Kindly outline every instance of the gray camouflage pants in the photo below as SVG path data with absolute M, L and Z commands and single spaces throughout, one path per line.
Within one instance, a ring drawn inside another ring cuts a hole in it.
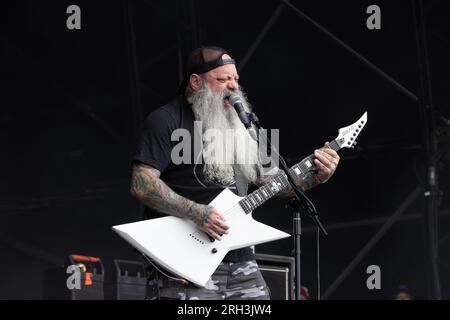
M 204 288 L 198 287 L 192 284 L 183 284 L 179 281 L 170 279 L 159 274 L 158 278 L 152 277 L 149 278 L 149 284 L 153 293 L 151 296 L 156 299 L 199 300 L 270 300 L 269 291 L 255 260 L 252 261 L 240 262 L 235 263 L 231 262 L 222 262 L 213 274 Z

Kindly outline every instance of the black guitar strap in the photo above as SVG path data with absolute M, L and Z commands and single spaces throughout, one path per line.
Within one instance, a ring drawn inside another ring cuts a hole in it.
M 246 178 L 239 169 L 240 168 L 236 165 L 233 165 L 234 174 L 235 178 L 235 182 L 237 190 L 239 196 L 246 196 L 248 191 L 248 181 Z
M 247 196 L 248 190 L 248 181 L 247 179 L 242 173 L 239 169 L 237 165 L 233 165 L 233 167 L 235 178 L 235 183 L 238 194 L 238 195 L 242 197 Z M 255 247 L 251 245 L 250 249 L 251 249 L 254 254 L 255 252 Z

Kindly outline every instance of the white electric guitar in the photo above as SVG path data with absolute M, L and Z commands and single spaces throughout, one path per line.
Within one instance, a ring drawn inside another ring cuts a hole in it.
M 242 248 L 288 237 L 291 235 L 256 221 L 252 218 L 252 211 L 276 194 L 289 186 L 286 175 L 282 173 L 275 176 L 273 180 L 245 197 L 239 197 L 227 188 L 222 192 L 209 204 L 214 207 L 224 216 L 229 227 L 229 233 L 222 236 L 222 241 L 213 240 L 192 222 L 186 219 L 170 216 L 120 225 L 112 226 L 114 230 L 134 247 L 170 272 L 199 286 L 204 287 L 227 253 L 231 250 Z M 359 134 L 367 122 L 367 111 L 358 121 L 351 125 L 340 129 L 338 137 L 330 143 L 329 147 L 336 151 L 344 147 L 349 148 L 353 147 Z M 313 161 L 315 155 L 311 155 L 289 169 L 292 174 L 302 179 L 316 169 Z

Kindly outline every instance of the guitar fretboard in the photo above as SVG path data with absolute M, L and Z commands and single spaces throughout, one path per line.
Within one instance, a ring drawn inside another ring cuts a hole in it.
M 290 185 L 287 177 L 285 173 L 282 171 L 275 175 L 273 179 L 268 183 L 262 186 L 239 201 L 239 203 L 244 212 L 248 214 L 265 202 L 286 188 Z M 315 155 L 312 154 L 305 158 L 300 162 L 290 168 L 289 171 L 292 175 L 297 177 L 302 180 L 310 173 L 316 170 L 317 168 L 314 164 Z M 340 149 L 339 145 L 335 139 L 327 146 L 336 151 Z

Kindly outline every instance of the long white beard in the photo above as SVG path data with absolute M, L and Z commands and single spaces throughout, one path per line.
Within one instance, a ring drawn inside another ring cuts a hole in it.
M 226 186 L 234 183 L 234 175 L 233 164 L 237 165 L 240 171 L 246 178 L 250 182 L 255 182 L 257 178 L 260 168 L 259 156 L 257 143 L 249 134 L 233 108 L 224 106 L 224 100 L 225 92 L 218 94 L 213 93 L 205 82 L 201 88 L 188 97 L 188 102 L 192 104 L 195 119 L 202 122 L 203 156 L 204 163 L 203 172 L 206 178 Z M 248 112 L 250 108 L 249 104 L 243 92 L 240 90 L 234 93 L 238 94 L 243 102 L 244 107 Z

